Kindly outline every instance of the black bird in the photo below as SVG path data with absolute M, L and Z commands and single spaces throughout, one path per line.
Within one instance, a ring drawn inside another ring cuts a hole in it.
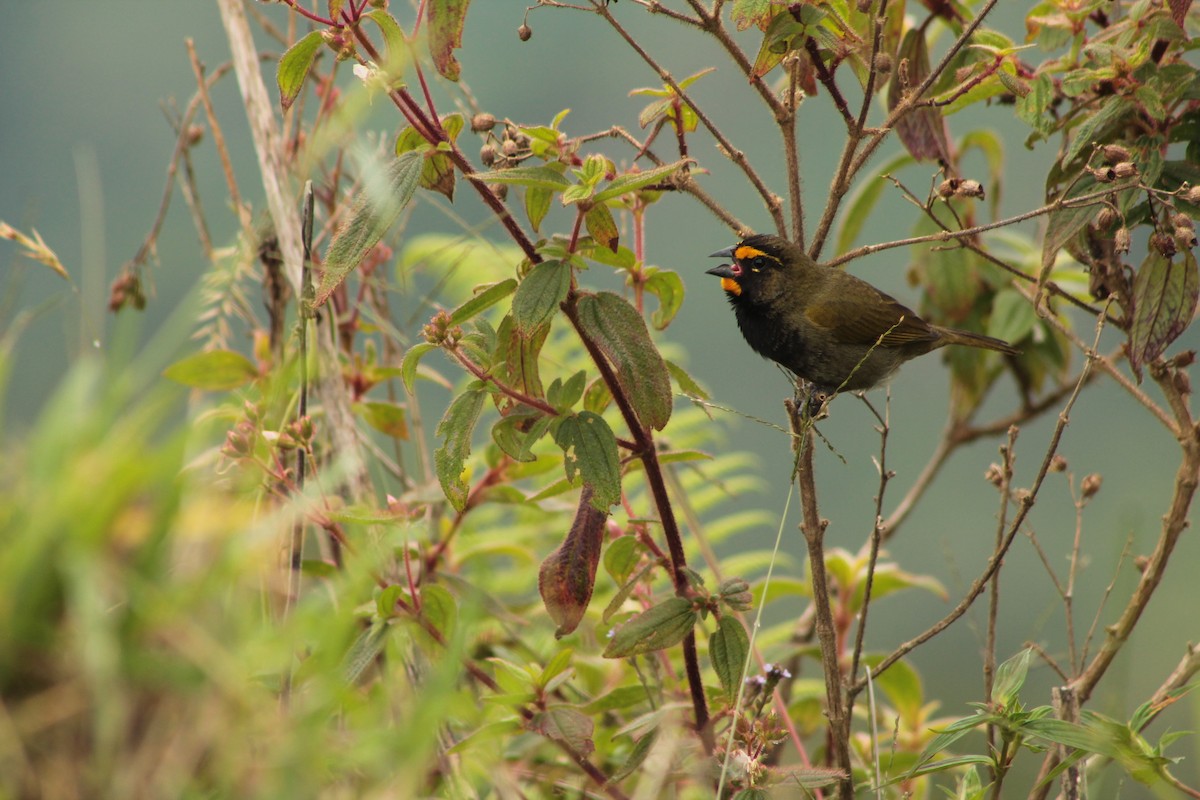
M 734 310 L 740 331 L 753 350 L 813 384 L 817 391 L 827 396 L 836 392 L 868 390 L 886 380 L 903 362 L 947 345 L 963 345 L 1015 355 L 1020 352 L 1004 341 L 972 332 L 934 325 L 870 284 L 842 270 L 816 264 L 802 249 L 778 235 L 756 234 L 734 246 L 711 255 L 733 261 L 706 271 L 719 277 Z

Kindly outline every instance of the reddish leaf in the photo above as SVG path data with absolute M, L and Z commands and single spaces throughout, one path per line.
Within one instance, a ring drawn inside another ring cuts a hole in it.
M 1186 17 L 1193 0 L 1168 0 L 1172 18 L 1180 28 L 1184 26 Z
M 593 732 L 593 721 L 577 708 L 563 705 L 554 705 L 535 715 L 530 721 L 530 728 L 552 740 L 566 743 L 576 752 L 586 756 L 594 751 Z
M 429 46 L 434 63 L 439 73 L 449 80 L 458 81 L 460 73 L 460 65 L 453 53 L 454 49 L 461 47 L 465 18 L 470 0 L 431 0 L 426 7 L 426 15 L 428 26 Z
M 945 121 L 937 108 L 923 107 L 914 109 L 897 120 L 895 130 L 906 150 L 918 161 L 942 160 L 949 163 L 949 147 Z M 901 44 L 899 55 L 902 62 L 906 62 L 908 68 L 896 70 L 888 90 L 888 110 L 892 110 L 902 102 L 905 92 L 916 89 L 930 72 L 930 60 L 923 29 L 915 28 L 907 32 Z M 906 86 L 901 79 L 906 73 L 907 77 Z
M 574 631 L 582 619 L 592 596 L 604 532 L 607 513 L 596 509 L 591 502 L 592 489 L 585 484 L 574 521 L 562 544 L 544 560 L 539 571 L 539 590 L 548 613 L 557 625 L 556 636 L 560 638 Z
M 1185 251 L 1178 262 L 1168 259 L 1156 250 L 1152 250 L 1137 272 L 1133 287 L 1133 318 L 1130 332 L 1129 353 L 1130 364 L 1140 382 L 1142 366 L 1156 358 L 1188 327 L 1200 296 L 1200 274 L 1195 256 L 1189 251 Z

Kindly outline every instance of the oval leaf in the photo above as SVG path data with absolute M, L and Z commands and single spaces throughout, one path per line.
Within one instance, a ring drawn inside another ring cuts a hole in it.
M 568 263 L 558 260 L 548 260 L 535 265 L 522 281 L 513 299 L 512 312 L 517 327 L 524 333 L 529 333 L 549 321 L 567 295 L 571 282 L 571 270 Z
M 313 303 L 314 309 L 322 304 L 388 231 L 412 198 L 418 185 L 424 161 L 422 154 L 414 151 L 402 154 L 394 160 L 387 170 L 386 184 L 376 192 L 366 192 L 357 202 L 350 220 L 340 227 L 326 253 L 323 275 Z
M 451 313 L 450 318 L 451 324 L 462 324 L 511 294 L 518 289 L 517 281 L 512 278 L 493 284 L 478 288 L 475 294 Z
M 574 481 L 577 473 L 593 492 L 591 503 L 598 509 L 605 510 L 620 500 L 620 465 L 615 435 L 602 417 L 590 411 L 582 411 L 578 414 L 563 418 L 555 432 L 555 439 L 564 452 L 564 464 L 568 480 Z
M 709 654 L 713 667 L 730 702 L 734 701 L 740 686 L 749 650 L 749 638 L 741 622 L 734 616 L 727 614 L 718 619 L 718 628 L 709 639 Z
M 294 103 L 302 88 L 306 77 L 324 40 L 321 31 L 312 31 L 299 40 L 288 49 L 280 59 L 277 71 L 277 81 L 280 93 L 281 106 L 285 111 Z
M 178 383 L 194 388 L 211 391 L 228 390 L 240 387 L 257 377 L 257 371 L 253 363 L 240 353 L 224 350 L 213 350 L 190 356 L 170 366 L 163 372 L 163 376 Z
M 465 461 L 471 450 L 471 437 L 483 407 L 485 392 L 477 387 L 464 392 L 451 403 L 437 427 L 436 435 L 444 438 L 443 445 L 435 451 L 434 458 L 436 472 L 447 498 L 456 511 L 462 511 L 465 507 L 469 488 L 462 474 Z
M 659 309 L 652 314 L 651 321 L 657 330 L 664 330 L 671 322 L 681 306 L 684 298 L 684 285 L 678 273 L 668 270 L 659 270 L 650 275 L 645 284 L 645 289 L 655 295 L 659 302 Z
M 652 340 L 641 316 L 624 298 L 612 293 L 602 292 L 581 297 L 577 306 L 577 319 L 581 331 L 596 343 L 616 368 L 619 380 L 641 422 L 661 431 L 669 420 L 672 410 L 672 396 L 669 375 L 662 358 Z
M 389 436 L 399 439 L 408 439 L 408 432 L 404 408 L 393 403 L 377 401 L 354 403 L 353 410 L 364 418 L 375 429 Z
M 426 7 L 426 12 L 429 47 L 436 68 L 442 76 L 452 81 L 458 81 L 460 73 L 460 65 L 453 53 L 454 49 L 461 47 L 465 18 L 470 0 L 431 0 Z
M 681 642 L 693 628 L 699 616 L 689 599 L 673 597 L 632 618 L 616 629 L 603 654 L 607 658 L 621 658 L 647 654 L 670 647 Z
M 1130 332 L 1129 358 L 1131 366 L 1140 380 L 1142 366 L 1160 355 L 1189 326 L 1200 295 L 1200 277 L 1195 256 L 1191 251 L 1184 251 L 1178 260 L 1168 259 L 1152 248 L 1150 253 L 1139 269 L 1133 284 L 1133 320 Z

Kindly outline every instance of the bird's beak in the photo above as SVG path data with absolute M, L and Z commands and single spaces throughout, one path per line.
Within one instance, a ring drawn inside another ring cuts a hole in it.
M 721 286 L 726 292 L 735 296 L 739 296 L 742 292 L 742 288 L 736 279 L 739 273 L 735 271 L 731 264 L 725 264 L 707 270 L 705 274 L 710 274 L 721 278 Z
M 718 251 L 713 253 L 709 257 L 718 258 L 733 258 L 736 245 Z
M 714 275 L 726 279 L 734 279 L 737 275 L 730 264 L 724 264 L 710 269 L 706 271 L 706 274 Z

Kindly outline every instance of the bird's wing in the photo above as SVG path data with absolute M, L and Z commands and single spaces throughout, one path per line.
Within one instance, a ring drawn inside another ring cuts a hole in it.
M 805 312 L 811 323 L 829 331 L 835 340 L 842 343 L 870 346 L 880 341 L 881 346 L 896 347 L 912 343 L 933 341 L 938 337 L 932 327 L 915 313 L 892 298 L 881 293 L 879 302 L 866 304 L 860 302 L 838 301 L 823 302 L 817 307 L 810 306 Z

